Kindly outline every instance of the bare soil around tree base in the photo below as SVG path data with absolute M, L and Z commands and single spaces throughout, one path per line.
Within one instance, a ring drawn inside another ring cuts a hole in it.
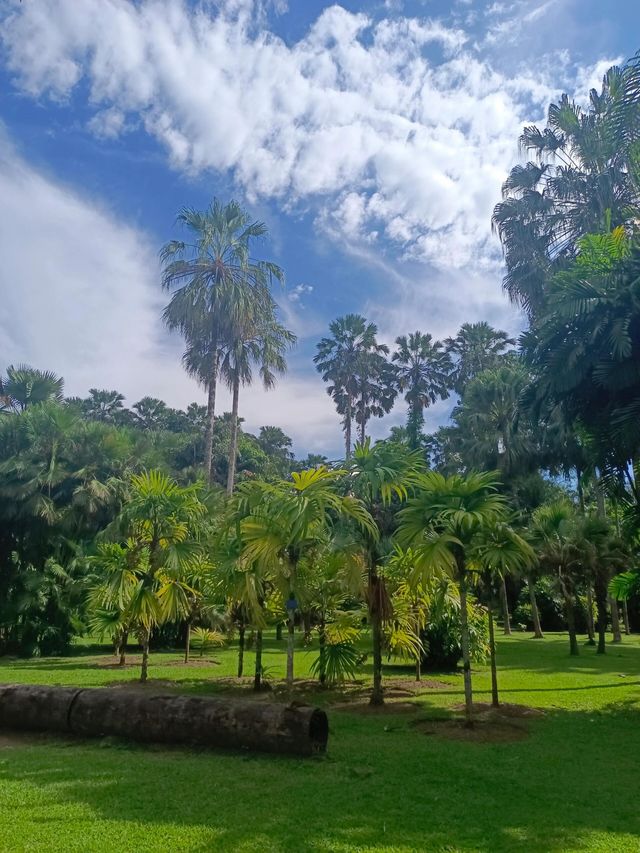
M 473 724 L 468 726 L 463 716 L 464 705 L 454 706 L 454 711 L 458 712 L 459 716 L 445 719 L 416 720 L 413 724 L 417 730 L 426 735 L 437 736 L 447 739 L 472 743 L 506 743 L 524 740 L 530 735 L 529 722 L 544 715 L 540 709 L 520 705 L 506 704 L 496 708 L 487 703 L 477 703 L 473 705 L 474 717 Z

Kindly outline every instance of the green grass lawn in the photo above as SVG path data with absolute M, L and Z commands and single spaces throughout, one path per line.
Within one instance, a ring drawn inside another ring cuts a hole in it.
M 447 685 L 426 690 L 414 699 L 418 711 L 371 714 L 332 709 L 329 695 L 330 740 L 326 758 L 310 759 L 172 749 L 105 742 L 77 742 L 50 738 L 0 738 L 0 851 L 292 851 L 472 851 L 528 853 L 547 851 L 640 851 L 640 815 L 637 792 L 640 745 L 640 638 L 626 638 L 622 646 L 609 646 L 605 658 L 584 646 L 580 658 L 569 658 L 567 637 L 553 634 L 541 642 L 517 635 L 500 639 L 499 658 L 502 700 L 546 709 L 544 715 L 529 722 L 530 737 L 511 743 L 468 743 L 425 734 L 412 724 L 416 718 L 436 718 L 463 700 L 460 675 L 428 675 Z M 138 677 L 137 668 L 108 668 L 113 659 L 88 648 L 71 658 L 24 661 L 0 659 L 0 681 L 96 686 Z M 177 652 L 152 655 L 151 678 L 175 683 L 177 689 L 203 693 L 242 688 L 219 682 L 233 675 L 236 651 L 229 649 L 209 655 L 217 662 L 184 667 Z M 275 680 L 284 673 L 284 646 L 270 637 L 264 661 Z M 489 701 L 489 677 L 485 666 L 473 673 L 477 701 Z M 296 663 L 298 676 L 306 678 L 313 655 L 300 648 Z M 390 665 L 385 672 L 388 679 L 411 679 L 411 670 Z M 247 666 L 250 670 L 254 655 L 247 653 Z

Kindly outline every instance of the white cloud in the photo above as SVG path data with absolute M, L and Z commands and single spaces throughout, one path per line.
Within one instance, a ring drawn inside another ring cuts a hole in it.
M 288 293 L 288 297 L 289 301 L 294 302 L 300 304 L 303 296 L 310 293 L 314 290 L 313 286 L 301 283 L 296 286 Z
M 64 375 L 67 395 L 85 396 L 90 387 L 116 389 L 125 394 L 129 405 L 147 394 L 165 399 L 170 405 L 184 406 L 195 399 L 203 402 L 203 393 L 180 367 L 181 342 L 176 338 L 169 338 L 159 319 L 166 296 L 159 288 L 156 242 L 151 236 L 117 221 L 111 213 L 31 168 L 12 147 L 0 128 L 0 197 L 12 216 L 5 217 L 0 232 L 0 253 L 6 285 L 0 304 L 0 372 L 7 364 L 24 362 Z M 268 394 L 258 385 L 242 390 L 242 412 L 248 431 L 270 423 L 281 425 L 295 440 L 296 449 L 329 452 L 340 445 L 339 423 L 319 377 L 290 373 Z M 219 410 L 229 410 L 230 403 L 228 391 L 220 389 Z
M 66 99 L 81 80 L 86 80 L 96 112 L 89 129 L 108 136 L 126 132 L 132 115 L 166 147 L 173 166 L 188 171 L 231 170 L 250 198 L 275 197 L 289 207 L 312 197 L 323 210 L 321 219 L 342 218 L 348 238 L 391 241 L 403 254 L 439 264 L 444 241 L 456 248 L 447 254 L 447 263 L 464 266 L 490 241 L 489 218 L 503 178 L 516 155 L 516 140 L 525 119 L 537 118 L 555 90 L 546 71 L 508 76 L 498 72 L 469 45 L 466 32 L 438 21 L 389 14 L 378 21 L 335 5 L 325 8 L 300 41 L 289 45 L 257 25 L 266 5 L 246 0 L 189 8 L 176 0 L 82 0 L 41 0 L 17 6 L 4 22 L 4 43 L 9 66 L 22 89 L 34 95 Z M 545 4 L 523 16 L 532 25 Z M 441 55 L 437 62 L 429 58 L 434 46 Z
M 542 53 L 528 69 L 519 61 L 513 74 L 497 68 L 461 28 L 432 19 L 403 17 L 398 1 L 388 0 L 386 17 L 376 20 L 335 5 L 327 7 L 298 42 L 287 44 L 266 29 L 266 12 L 285 12 L 283 0 L 207 0 L 195 7 L 180 0 L 33 0 L 9 5 L 0 29 L 7 64 L 22 92 L 63 102 L 87 90 L 90 133 L 112 139 L 140 127 L 164 146 L 173 167 L 194 175 L 209 171 L 230 172 L 251 200 L 276 199 L 285 210 L 312 212 L 325 236 L 390 282 L 359 309 L 376 319 L 386 340 L 419 326 L 441 337 L 452 333 L 463 321 L 483 318 L 513 330 L 519 320 L 500 295 L 500 249 L 490 233 L 490 216 L 504 177 L 517 156 L 516 141 L 524 123 L 541 120 L 548 102 L 563 87 L 583 88 L 602 76 L 606 63 L 574 69 L 566 53 L 553 65 Z M 89 385 L 116 386 L 136 398 L 148 392 L 182 405 L 197 393 L 178 367 L 179 342 L 161 337 L 154 240 L 118 222 L 107 212 L 32 170 L 4 146 L 0 192 L 13 218 L 0 233 L 0 246 L 10 281 L 24 282 L 24 290 L 13 289 L 0 307 L 0 344 L 4 361 L 25 359 L 64 372 L 73 392 L 85 393 Z M 273 421 L 287 428 L 302 449 L 327 450 L 339 446 L 338 420 L 319 380 L 292 373 L 268 397 L 255 387 L 242 393 L 248 429 Z M 517 0 L 492 5 L 486 45 L 551 26 L 558 3 Z M 279 299 L 285 322 L 302 338 L 324 332 L 324 322 L 302 305 L 310 286 L 301 284 Z

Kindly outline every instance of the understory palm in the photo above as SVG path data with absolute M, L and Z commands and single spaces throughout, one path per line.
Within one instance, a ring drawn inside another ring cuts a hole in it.
M 450 574 L 458 586 L 460 601 L 461 639 L 463 663 L 466 720 L 470 725 L 473 718 L 470 645 L 468 619 L 468 595 L 471 572 L 476 571 L 490 560 L 486 549 L 489 530 L 494 532 L 491 548 L 509 550 L 512 562 L 529 557 L 530 549 L 511 529 L 506 523 L 508 517 L 506 499 L 498 492 L 499 482 L 493 473 L 472 473 L 466 476 L 456 475 L 446 477 L 435 472 L 428 472 L 421 475 L 416 486 L 416 493 L 398 513 L 397 539 L 405 547 L 411 547 L 416 555 L 417 579 L 422 576 L 425 582 L 440 574 Z

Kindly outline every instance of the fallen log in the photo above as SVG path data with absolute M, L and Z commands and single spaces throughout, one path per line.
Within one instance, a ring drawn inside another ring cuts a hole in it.
M 325 752 L 328 736 L 328 721 L 324 711 L 305 705 L 287 705 L 244 700 L 189 696 L 170 694 L 154 695 L 138 690 L 105 688 L 93 689 L 54 687 L 35 685 L 0 685 L 0 728 L 35 731 L 47 731 L 85 736 L 116 736 L 138 741 L 185 744 L 234 749 L 247 749 L 285 754 L 310 755 Z

